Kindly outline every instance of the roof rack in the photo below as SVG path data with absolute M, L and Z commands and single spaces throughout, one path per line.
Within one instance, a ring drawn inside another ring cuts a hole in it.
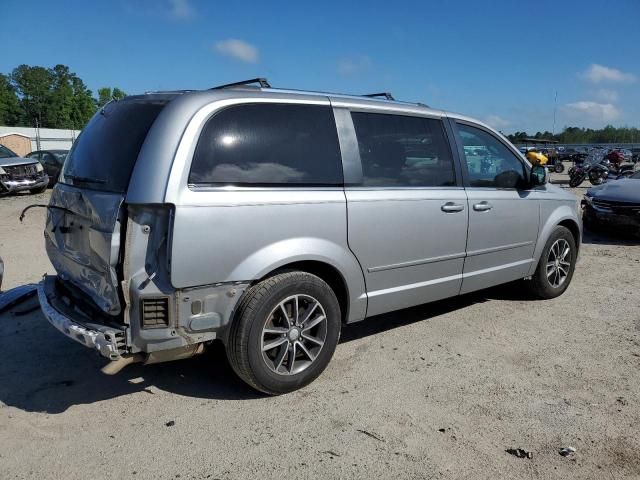
M 271 88 L 271 86 L 266 78 L 260 77 L 261 78 L 256 78 L 243 81 L 236 82 L 222 85 L 211 88 L 211 90 L 228 88 L 237 86 L 241 86 L 254 84 L 258 84 L 262 88 Z
M 374 98 L 379 97 L 383 97 L 387 100 L 395 101 L 395 99 L 391 93 L 389 92 L 379 92 L 381 93 L 366 94 L 361 96 L 365 97 Z

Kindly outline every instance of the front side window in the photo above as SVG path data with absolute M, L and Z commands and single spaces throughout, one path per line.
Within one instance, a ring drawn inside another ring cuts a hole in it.
M 525 184 L 525 173 L 524 166 L 520 159 L 501 142 L 492 135 L 481 129 L 463 124 L 458 124 L 459 134 L 462 141 L 469 179 L 470 187 L 507 188 L 517 188 Z
M 453 160 L 441 121 L 427 118 L 375 113 L 352 112 L 352 117 L 358 141 L 363 173 L 363 186 L 419 187 L 442 187 L 455 185 L 455 176 Z
M 333 112 L 329 106 L 285 104 L 244 104 L 225 109 L 214 115 L 204 127 L 195 151 L 189 176 L 189 185 L 311 185 L 326 186 L 343 185 L 341 158 Z

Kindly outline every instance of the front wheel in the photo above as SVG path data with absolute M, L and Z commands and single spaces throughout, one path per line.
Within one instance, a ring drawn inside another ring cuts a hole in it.
M 554 171 L 557 173 L 561 173 L 563 172 L 565 168 L 561 161 L 554 164 Z
M 583 182 L 586 177 L 586 173 L 575 173 L 574 175 L 570 177 L 569 184 L 569 186 L 573 188 L 577 187 Z
M 311 382 L 323 372 L 333 355 L 340 336 L 341 320 L 340 306 L 333 290 L 320 277 L 304 272 L 294 271 L 275 275 L 251 287 L 240 302 L 230 330 L 227 345 L 227 356 L 232 367 L 238 376 L 255 389 L 273 395 L 287 393 L 303 387 Z
M 575 240 L 570 230 L 563 226 L 556 226 L 546 243 L 541 255 L 537 268 L 530 282 L 530 288 L 533 294 L 540 298 L 547 299 L 555 298 L 563 293 L 568 287 L 570 283 L 574 272 L 577 255 L 577 249 Z

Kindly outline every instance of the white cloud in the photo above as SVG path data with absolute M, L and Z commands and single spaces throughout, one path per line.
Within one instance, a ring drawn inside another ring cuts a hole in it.
M 196 14 L 195 10 L 189 2 L 189 0 L 169 0 L 170 14 L 173 18 L 180 20 L 187 20 L 193 18 Z
M 363 55 L 360 56 L 340 59 L 338 62 L 337 67 L 338 72 L 342 75 L 351 75 L 359 73 L 366 70 L 371 67 L 372 63 L 370 57 Z
M 601 101 L 608 103 L 612 103 L 618 101 L 618 94 L 616 91 L 607 89 L 600 89 L 594 92 L 596 98 Z
M 215 44 L 215 50 L 224 55 L 229 56 L 241 61 L 248 63 L 254 63 L 258 61 L 258 49 L 254 46 L 244 41 L 237 39 L 228 39 L 220 41 Z
M 596 84 L 603 82 L 630 83 L 635 82 L 636 78 L 633 74 L 623 72 L 617 69 L 604 66 L 597 64 L 593 64 L 587 69 L 588 70 L 580 75 L 585 79 Z
M 500 117 L 496 115 L 490 115 L 484 118 L 485 123 L 496 129 L 503 129 L 508 127 L 512 124 L 510 121 Z
M 583 123 L 604 123 L 613 121 L 621 117 L 622 112 L 614 105 L 610 103 L 599 103 L 591 101 L 580 101 L 578 102 L 566 104 L 560 110 L 572 120 L 577 120 Z

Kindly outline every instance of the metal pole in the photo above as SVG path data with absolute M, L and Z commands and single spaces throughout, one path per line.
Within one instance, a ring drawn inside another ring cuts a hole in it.
M 39 121 L 38 118 L 35 119 L 36 123 L 36 146 L 38 151 L 40 151 L 41 150 L 40 135 Z
M 555 135 L 556 114 L 557 106 L 557 90 L 555 93 L 554 105 L 553 118 L 552 136 L 553 135 Z

